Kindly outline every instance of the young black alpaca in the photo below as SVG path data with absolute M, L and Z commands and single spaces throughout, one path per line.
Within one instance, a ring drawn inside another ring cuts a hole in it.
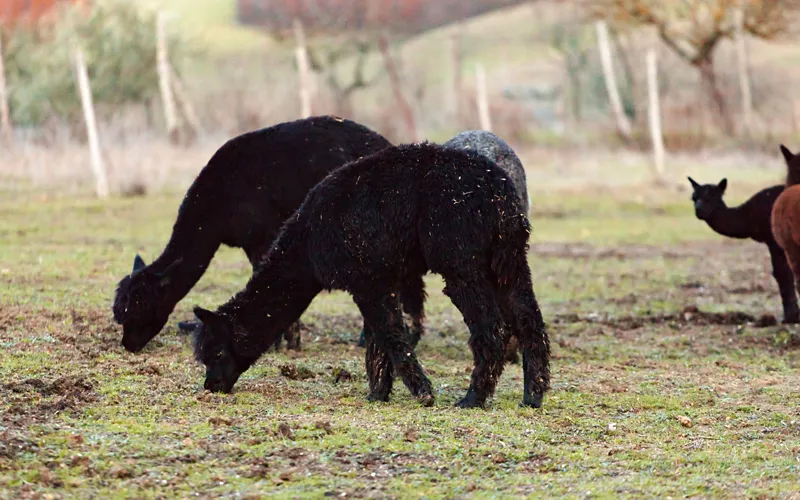
M 526 256 L 530 224 L 522 214 L 516 192 L 503 171 L 492 162 L 478 155 L 426 143 L 392 147 L 338 169 L 313 188 L 297 212 L 286 221 L 272 248 L 245 288 L 214 312 L 197 307 L 194 312 L 203 324 L 194 331 L 195 357 L 206 366 L 205 389 L 230 393 L 237 379 L 264 353 L 283 329 L 297 320 L 319 291 L 336 288 L 351 293 L 365 320 L 366 360 L 371 400 L 388 401 L 395 372 L 424 406 L 433 404 L 432 385 L 418 362 L 403 323 L 398 294 L 403 283 L 420 278 L 429 271 L 442 275 L 446 284 L 444 292 L 461 312 L 469 329 L 474 366 L 470 388 L 458 407 L 483 407 L 502 372 L 504 349 L 511 333 L 518 338 L 523 357 L 524 387 L 523 405 L 539 407 L 549 384 L 549 339 L 533 290 Z
M 498 136 L 490 132 L 481 130 L 469 130 L 460 133 L 445 143 L 443 147 L 473 151 L 496 163 L 506 174 L 517 194 L 522 213 L 528 216 L 530 205 L 530 198 L 528 194 L 525 171 L 521 161 L 512 148 Z M 412 325 L 410 330 L 412 347 L 415 348 L 424 332 L 421 316 L 418 320 L 412 319 Z M 516 339 L 512 337 L 505 360 L 512 363 L 518 363 L 519 359 L 517 350 Z M 362 330 L 358 346 L 365 347 L 366 343 L 364 331 Z
M 302 202 L 309 190 L 330 172 L 346 163 L 381 150 L 391 145 L 384 137 L 350 120 L 324 116 L 284 123 L 242 135 L 229 141 L 216 152 L 189 188 L 180 207 L 170 240 L 159 258 L 147 266 L 137 255 L 131 274 L 120 280 L 113 305 L 114 319 L 123 326 L 122 345 L 129 351 L 138 352 L 161 330 L 175 306 L 200 279 L 220 245 L 242 248 L 253 266 L 266 254 L 282 223 Z M 403 301 L 414 318 L 421 316 L 423 291 L 421 281 L 403 288 Z M 300 337 L 289 335 L 297 330 L 296 325 L 286 325 L 287 343 L 296 347 Z
M 800 310 L 795 292 L 794 279 L 783 249 L 777 244 L 772 231 L 770 221 L 773 206 L 776 200 L 784 190 L 784 186 L 778 185 L 761 190 L 740 206 L 729 208 L 722 199 L 727 185 L 727 180 L 723 179 L 719 184 L 699 184 L 689 177 L 693 190 L 692 198 L 697 218 L 704 221 L 716 232 L 724 236 L 743 239 L 748 238 L 766 244 L 770 252 L 774 278 L 778 284 L 782 301 L 784 316 L 783 323 L 800 323 Z

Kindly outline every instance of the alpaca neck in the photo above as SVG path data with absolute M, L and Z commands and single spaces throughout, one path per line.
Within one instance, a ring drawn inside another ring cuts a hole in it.
M 749 238 L 751 233 L 750 229 L 747 225 L 747 218 L 740 207 L 736 207 L 730 208 L 723 204 L 723 206 L 716 210 L 706 222 L 714 231 L 724 236 L 735 238 Z
M 251 354 L 259 355 L 266 351 L 288 327 L 298 320 L 316 295 L 322 290 L 322 286 L 316 278 L 311 264 L 300 244 L 286 245 L 282 241 L 277 243 L 243 290 L 218 310 L 232 318 L 248 333 L 248 344 L 255 346 Z
M 175 303 L 179 302 L 203 276 L 221 243 L 218 226 L 215 219 L 200 202 L 195 202 L 199 197 L 191 188 L 180 208 L 170 239 L 162 253 L 149 267 L 153 272 L 160 273 L 168 270 L 166 277 L 168 281 L 166 286 L 167 296 Z

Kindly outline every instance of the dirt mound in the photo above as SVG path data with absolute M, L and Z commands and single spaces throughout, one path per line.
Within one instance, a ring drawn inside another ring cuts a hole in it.
M 289 364 L 279 366 L 281 375 L 292 380 L 304 380 L 314 378 L 318 375 L 307 367 Z

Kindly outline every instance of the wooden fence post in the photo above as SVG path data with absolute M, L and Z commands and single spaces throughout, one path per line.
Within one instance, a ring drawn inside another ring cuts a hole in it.
M 178 126 L 175 102 L 170 81 L 170 71 L 166 35 L 166 19 L 164 13 L 159 11 L 157 15 L 156 23 L 157 49 L 157 68 L 160 92 L 161 93 L 166 129 L 171 141 L 176 142 L 178 138 Z
M 482 64 L 478 63 L 476 66 L 476 95 L 479 118 L 480 128 L 483 130 L 491 132 L 492 126 L 488 100 L 488 95 L 485 70 Z
M 87 132 L 92 167 L 96 182 L 96 193 L 99 198 L 106 198 L 109 194 L 109 189 L 105 165 L 102 156 L 99 143 L 98 133 L 92 96 L 85 60 L 82 51 L 78 49 L 75 55 L 75 61 L 78 85 Z
M 301 118 L 311 117 L 312 111 L 310 80 L 310 72 L 307 48 L 303 25 L 299 19 L 295 19 L 293 23 L 294 33 L 296 41 L 296 45 L 295 55 L 298 68 L 300 89 L 299 89 L 301 105 Z
M 651 136 L 654 160 L 654 166 L 657 178 L 657 182 L 663 182 L 665 154 L 662 131 L 661 117 L 657 73 L 657 61 L 655 49 L 649 49 L 646 58 L 647 72 L 648 94 L 648 114 Z
M 605 22 L 601 20 L 596 22 L 596 29 L 602 69 L 612 111 L 614 115 L 619 133 L 627 140 L 631 140 L 631 124 L 623 108 L 613 66 L 613 61 L 609 39 L 608 28 Z
M 751 84 L 749 78 L 745 36 L 744 27 L 744 12 L 742 8 L 735 9 L 736 33 L 736 43 L 737 63 L 742 106 L 744 132 L 748 134 L 752 131 L 752 109 L 753 111 Z
M 9 97 L 5 75 L 5 70 L 3 50 L 2 39 L 2 32 L 0 32 L 0 133 L 8 139 L 12 139 L 12 130 L 10 118 L 9 103 Z

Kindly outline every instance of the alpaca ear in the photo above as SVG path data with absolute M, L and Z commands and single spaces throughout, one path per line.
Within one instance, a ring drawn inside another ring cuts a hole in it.
M 159 279 L 159 286 L 163 286 L 168 285 L 171 281 L 171 274 L 178 266 L 182 262 L 182 258 L 178 258 L 167 266 L 164 270 L 155 274 Z
M 723 178 L 718 185 L 718 189 L 719 189 L 721 194 L 725 192 L 727 185 L 727 179 L 725 178 Z
M 794 154 L 787 148 L 782 144 L 780 146 L 780 150 L 787 164 L 791 162 L 794 158 Z
M 695 190 L 701 186 L 695 181 L 695 180 L 690 177 L 687 177 L 691 184 L 693 189 Z
M 132 273 L 140 270 L 146 267 L 146 265 L 142 258 L 137 253 L 134 259 Z
M 193 311 L 198 320 L 200 320 L 203 324 L 207 325 L 211 325 L 217 322 L 219 318 L 216 313 L 213 312 L 200 307 L 201 306 L 195 306 Z

